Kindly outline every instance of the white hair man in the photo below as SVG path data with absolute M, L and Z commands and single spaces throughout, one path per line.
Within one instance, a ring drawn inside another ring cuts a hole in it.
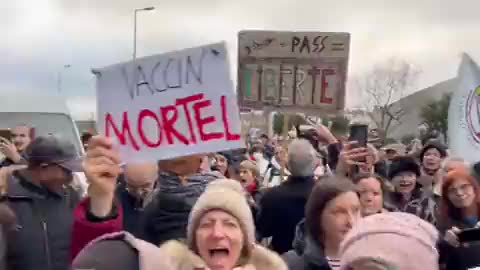
M 315 183 L 314 172 L 317 163 L 317 159 L 312 145 L 306 140 L 302 139 L 296 139 L 288 146 L 288 168 L 291 174 L 285 182 L 268 190 L 260 201 L 260 212 L 258 216 L 257 229 L 262 238 L 272 237 L 272 249 L 281 255 L 291 249 L 296 226 L 304 217 L 304 211 L 306 202 L 311 191 Z

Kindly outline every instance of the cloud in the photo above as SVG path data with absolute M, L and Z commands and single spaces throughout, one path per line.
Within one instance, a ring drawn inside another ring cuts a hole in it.
M 27 91 L 54 94 L 57 90 L 58 73 L 62 72 L 62 93 L 69 96 L 95 96 L 95 84 L 90 69 L 128 60 L 132 58 L 133 9 L 155 5 L 157 12 L 143 12 L 138 14 L 138 56 L 144 56 L 226 39 L 233 68 L 236 62 L 236 36 L 238 31 L 246 29 L 326 31 L 344 31 L 352 33 L 352 42 L 349 75 L 360 75 L 376 63 L 392 57 L 403 58 L 421 67 L 423 71 L 418 87 L 424 87 L 455 76 L 460 53 L 467 50 L 475 59 L 480 59 L 480 42 L 478 38 L 480 1 L 476 0 L 451 1 L 445 0 L 412 0 L 398 1 L 368 0 L 362 1 L 340 0 L 335 1 L 299 0 L 185 0 L 167 1 L 145 0 L 93 0 L 71 1 L 49 0 L 17 0 L 4 3 L 5 16 L 0 17 L 0 31 L 6 34 L 6 41 L 0 44 L 0 54 L 5 64 L 0 66 L 0 92 Z M 63 64 L 71 64 L 71 69 L 63 70 Z M 92 107 L 75 106 L 81 111 Z M 85 101 L 72 98 L 80 104 Z
M 67 106 L 69 109 L 73 119 L 78 120 L 86 120 L 95 119 L 96 115 L 96 98 L 92 96 L 73 96 L 67 98 Z

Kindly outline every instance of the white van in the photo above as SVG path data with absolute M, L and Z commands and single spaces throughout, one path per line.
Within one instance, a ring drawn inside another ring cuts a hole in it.
M 35 136 L 54 135 L 72 142 L 76 147 L 79 157 L 83 156 L 84 152 L 79 133 L 75 124 L 66 105 L 66 101 L 63 97 L 47 96 L 40 96 L 20 94 L 15 93 L 13 94 L 0 94 L 0 130 L 6 130 L 14 127 L 19 124 L 25 124 L 34 128 L 34 132 Z M 81 186 L 82 191 L 85 191 L 86 185 L 85 177 L 83 173 L 74 174 L 80 182 L 76 182 Z M 4 159 L 0 155 L 0 160 Z
M 6 129 L 11 128 L 18 124 L 25 124 L 34 127 L 36 136 L 48 135 L 51 134 L 71 141 L 75 146 L 80 156 L 84 153 L 79 134 L 75 124 L 66 105 L 66 101 L 63 97 L 47 96 L 37 96 L 17 94 L 7 94 L 9 95 L 0 94 L 0 129 Z

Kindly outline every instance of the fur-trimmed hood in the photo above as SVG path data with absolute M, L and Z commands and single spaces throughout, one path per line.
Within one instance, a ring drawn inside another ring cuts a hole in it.
M 194 253 L 184 244 L 178 241 L 170 241 L 160 246 L 161 253 L 174 258 L 176 264 L 178 263 L 176 270 L 193 270 L 208 269 L 204 261 L 199 256 Z M 284 261 L 275 253 L 259 245 L 255 245 L 253 248 L 251 257 L 246 265 L 235 268 L 235 270 L 286 270 L 288 269 Z

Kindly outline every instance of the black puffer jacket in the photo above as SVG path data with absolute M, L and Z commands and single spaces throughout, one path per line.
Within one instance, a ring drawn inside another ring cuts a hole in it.
M 69 186 L 62 194 L 51 192 L 44 188 L 32 184 L 27 178 L 23 176 L 22 171 L 17 171 L 9 178 L 8 197 L 8 204 L 15 214 L 17 223 L 14 229 L 7 231 L 7 269 L 12 270 L 62 270 L 69 269 L 71 229 L 73 218 L 73 209 L 79 200 L 77 193 Z

